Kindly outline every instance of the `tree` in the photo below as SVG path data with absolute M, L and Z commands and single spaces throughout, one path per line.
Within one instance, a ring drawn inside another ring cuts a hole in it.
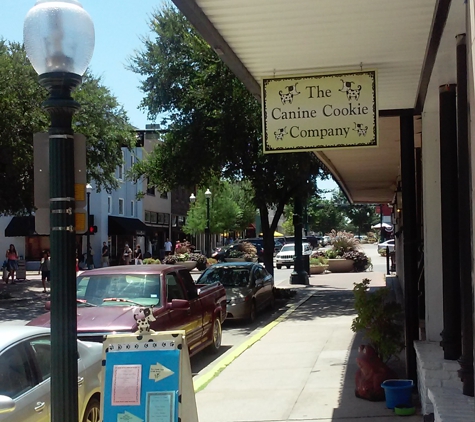
M 153 119 L 160 113 L 166 113 L 162 123 L 167 129 L 162 147 L 155 149 L 145 162 L 141 163 L 134 172 L 134 177 L 147 177 L 151 184 L 162 190 L 169 190 L 178 186 L 203 186 L 214 178 L 249 181 L 254 191 L 254 203 L 261 217 L 265 253 L 264 262 L 269 271 L 273 271 L 272 261 L 274 248 L 273 235 L 285 204 L 295 195 L 306 195 L 314 191 L 315 184 L 311 183 L 323 169 L 314 154 L 301 153 L 264 155 L 262 145 L 261 110 L 259 104 L 195 30 L 182 14 L 167 4 L 151 16 L 150 27 L 156 39 L 144 39 L 144 50 L 135 54 L 130 60 L 130 69 L 144 77 L 141 88 L 145 95 L 141 105 Z M 271 223 L 268 218 L 268 207 L 275 207 L 275 214 Z
M 246 196 L 247 192 L 246 188 L 243 183 L 233 184 L 226 181 L 211 185 L 212 195 L 210 199 L 210 232 L 216 234 L 222 233 L 225 231 L 241 231 L 245 229 L 250 222 L 254 221 L 255 215 L 255 208 L 252 202 L 252 197 Z M 190 234 L 204 233 L 207 222 L 207 205 L 204 193 L 204 189 L 198 189 L 196 196 L 196 200 L 188 212 L 185 225 L 183 229 L 185 233 Z
M 309 227 L 312 231 L 323 234 L 328 233 L 333 229 L 340 230 L 344 229 L 346 225 L 345 217 L 340 207 L 336 206 L 334 201 L 326 199 L 321 199 L 316 197 L 309 200 L 307 211 L 308 213 Z
M 33 134 L 37 132 L 47 132 L 50 118 L 40 105 L 48 96 L 47 91 L 38 84 L 38 76 L 28 61 L 24 48 L 18 43 L 9 43 L 0 39 L 0 116 L 0 148 L 2 152 L 0 162 L 0 215 L 30 214 L 34 209 L 33 186 Z M 74 92 L 74 98 L 83 106 L 75 116 L 73 122 L 77 127 L 77 132 L 83 133 L 87 138 L 87 180 L 94 180 L 98 188 L 110 191 L 118 186 L 113 173 L 122 160 L 121 146 L 131 147 L 135 140 L 135 134 L 123 109 L 107 88 L 102 85 L 100 79 L 87 72 L 83 78 L 83 84 Z

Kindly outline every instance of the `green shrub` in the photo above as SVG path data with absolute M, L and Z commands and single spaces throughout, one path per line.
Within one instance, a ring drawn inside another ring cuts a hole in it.
M 399 304 L 388 300 L 389 290 L 387 287 L 379 288 L 373 292 L 369 292 L 369 287 L 370 280 L 366 278 L 360 283 L 354 283 L 354 287 L 353 291 L 355 300 L 355 309 L 358 315 L 353 320 L 351 327 L 353 332 L 362 332 L 364 336 L 370 343 L 382 360 L 386 362 L 393 356 L 398 354 L 404 347 L 403 337 L 402 308 Z
M 322 256 L 312 256 L 310 259 L 310 265 L 314 265 L 323 266 L 328 264 L 328 259 Z
M 143 264 L 147 265 L 152 264 L 161 264 L 161 261 L 158 259 L 150 258 L 146 258 L 144 259 L 143 260 Z

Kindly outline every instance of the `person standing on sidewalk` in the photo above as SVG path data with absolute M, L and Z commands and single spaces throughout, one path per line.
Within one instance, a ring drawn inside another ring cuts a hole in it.
M 123 261 L 125 265 L 129 265 L 131 260 L 131 256 L 133 252 L 130 248 L 128 244 L 129 243 L 126 243 L 124 248 L 123 255 Z
M 12 283 L 14 283 L 15 277 L 15 273 L 18 269 L 18 255 L 14 245 L 12 244 L 11 243 L 9 248 L 6 252 L 5 256 L 7 259 L 7 268 L 9 272 L 9 273 L 6 280 L 6 284 L 8 284 L 8 280 L 11 275 Z
M 45 251 L 44 250 L 40 265 L 39 272 L 41 272 L 41 279 L 43 287 L 43 293 L 47 293 L 46 286 L 46 281 L 50 282 L 50 257 L 49 252 Z
M 172 252 L 172 248 L 173 246 L 169 239 L 170 238 L 167 238 L 165 244 L 164 242 L 165 255 L 169 256 Z
M 108 267 L 109 265 L 109 258 L 110 254 L 109 253 L 109 249 L 106 242 L 103 242 L 102 252 L 101 259 L 102 267 Z
M 140 246 L 141 245 L 137 245 L 136 247 L 135 254 L 135 265 L 142 265 L 143 263 L 142 256 L 142 252 Z

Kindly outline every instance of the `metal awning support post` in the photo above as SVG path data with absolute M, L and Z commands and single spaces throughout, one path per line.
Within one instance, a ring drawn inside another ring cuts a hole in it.
M 403 214 L 403 223 L 404 227 L 403 236 L 404 287 L 405 325 L 405 337 L 406 369 L 407 377 L 415 381 L 417 380 L 416 359 L 416 355 L 414 347 L 414 341 L 419 339 L 418 303 L 417 268 L 417 258 L 418 250 L 417 240 L 416 203 L 416 195 L 414 133 L 414 119 L 412 114 L 400 116 L 401 173 L 402 191 L 402 201 L 404 205 Z
M 441 223 L 442 244 L 444 248 L 444 258 L 442 264 L 443 298 L 443 327 L 441 344 L 444 351 L 444 359 L 457 360 L 461 354 L 461 341 L 460 290 L 459 245 L 458 240 L 459 236 L 458 207 L 458 174 L 457 151 L 457 121 L 456 98 L 456 84 L 439 86 L 440 153 L 441 206 Z
M 471 197 L 470 146 L 469 141 L 467 73 L 467 55 L 466 34 L 457 35 L 457 141 L 458 163 L 458 188 L 459 234 L 458 238 L 459 252 L 461 306 L 462 340 L 462 355 L 459 360 L 460 366 L 459 375 L 463 383 L 463 395 L 474 396 L 473 335 L 473 325 L 472 282 L 471 275 L 472 269 L 471 220 Z

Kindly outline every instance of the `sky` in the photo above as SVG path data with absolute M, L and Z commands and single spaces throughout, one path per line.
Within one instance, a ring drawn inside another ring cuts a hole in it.
M 89 68 L 96 77 L 101 77 L 103 85 L 107 86 L 113 94 L 123 106 L 129 117 L 131 124 L 140 129 L 144 129 L 147 123 L 159 123 L 147 119 L 146 111 L 137 109 L 143 97 L 143 93 L 139 90 L 140 80 L 138 75 L 126 69 L 128 59 L 136 51 L 141 51 L 143 44 L 141 38 L 150 36 L 148 22 L 153 11 L 161 7 L 162 0 L 80 0 L 83 7 L 90 15 L 95 27 L 95 50 Z M 23 25 L 26 14 L 35 4 L 36 0 L 0 0 L 0 37 L 8 41 L 23 42 Z M 334 189 L 338 186 L 332 181 L 319 181 L 319 187 L 323 189 Z

